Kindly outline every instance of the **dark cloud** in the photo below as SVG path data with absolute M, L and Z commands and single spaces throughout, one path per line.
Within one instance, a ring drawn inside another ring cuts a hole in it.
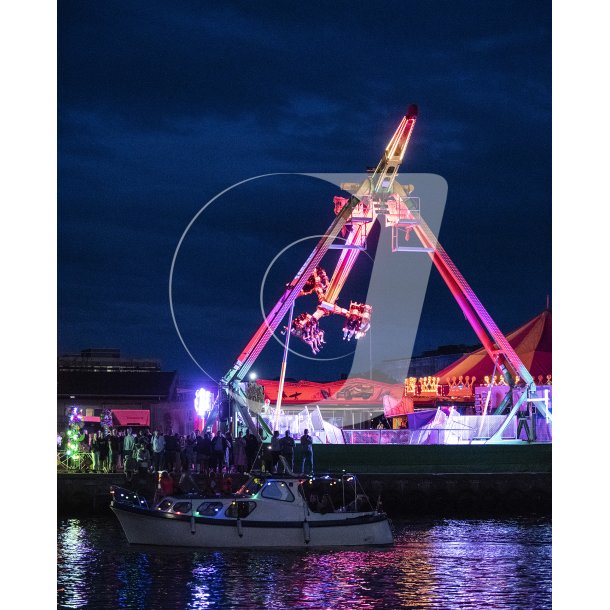
M 550 289 L 550 169 L 551 7 L 549 2 L 468 2 L 309 3 L 305 4 L 252 3 L 62 2 L 58 5 L 59 267 L 59 351 L 112 343 L 135 355 L 159 355 L 170 368 L 191 368 L 174 332 L 169 312 L 167 284 L 173 252 L 185 226 L 207 200 L 237 181 L 268 172 L 360 171 L 376 162 L 408 103 L 419 103 L 420 115 L 403 170 L 441 174 L 450 186 L 440 239 L 502 328 L 508 330 L 539 312 Z M 234 359 L 259 321 L 256 302 L 261 275 L 275 253 L 295 238 L 323 231 L 332 219 L 331 199 L 336 190 L 306 178 L 275 178 L 243 186 L 223 198 L 192 228 L 176 268 L 177 312 L 189 335 L 217 374 Z M 443 285 L 432 277 L 422 317 L 418 346 L 425 349 L 443 342 L 473 341 L 473 336 Z M 327 378 L 346 369 L 341 362 L 323 367 L 299 363 L 300 373 Z M 275 372 L 275 346 L 265 351 L 260 367 Z M 276 274 L 292 276 L 300 264 L 296 253 Z

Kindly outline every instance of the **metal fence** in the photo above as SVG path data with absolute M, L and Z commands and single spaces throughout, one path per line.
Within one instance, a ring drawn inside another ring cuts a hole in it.
M 343 429 L 343 434 L 346 444 L 408 444 L 412 445 L 463 444 L 469 444 L 474 441 L 487 439 L 494 435 L 505 420 L 505 416 L 494 416 L 483 417 L 475 416 L 463 416 L 456 420 L 450 421 L 448 427 L 433 427 L 414 430 L 349 430 Z M 542 419 L 538 419 L 536 429 L 538 442 L 552 442 L 552 424 Z M 503 440 L 516 440 L 517 420 L 515 416 L 511 421 L 502 435 Z M 525 437 L 523 432 L 521 437 Z
M 57 467 L 58 471 L 73 472 L 78 472 L 82 473 L 91 471 L 93 464 L 93 454 L 89 452 L 80 452 L 69 455 L 64 451 L 57 451 Z

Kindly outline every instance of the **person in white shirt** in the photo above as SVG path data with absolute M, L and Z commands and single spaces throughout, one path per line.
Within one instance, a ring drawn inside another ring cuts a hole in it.
M 165 440 L 164 436 L 159 434 L 158 429 L 153 432 L 152 442 L 153 460 L 154 470 L 158 472 L 163 470 L 164 466 L 164 460 Z

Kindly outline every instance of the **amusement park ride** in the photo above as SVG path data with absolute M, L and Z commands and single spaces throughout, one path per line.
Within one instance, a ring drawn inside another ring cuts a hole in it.
M 351 301 L 349 309 L 338 307 L 336 301 L 361 251 L 366 249 L 367 229 L 381 216 L 386 228 L 392 228 L 392 252 L 423 252 L 428 254 L 493 362 L 510 386 L 514 388 L 517 378 L 525 389 L 513 405 L 511 391 L 507 392 L 505 399 L 496 409 L 495 414 L 508 413 L 504 422 L 487 442 L 502 442 L 502 434 L 519 409 L 531 402 L 549 420 L 551 415 L 543 408 L 542 399 L 536 397 L 536 387 L 532 376 L 421 216 L 418 198 L 410 196 L 414 188 L 410 185 L 403 186 L 396 179 L 417 119 L 417 107 L 412 104 L 398 126 L 376 168 L 363 182 L 342 184 L 341 188 L 352 195 L 348 198 L 338 196 L 334 198 L 334 210 L 336 217 L 268 315 L 222 380 L 218 400 L 230 401 L 232 412 L 237 411 L 254 435 L 258 435 L 261 427 L 267 435 L 269 430 L 261 417 L 257 423 L 251 417 L 241 383 L 271 337 L 289 312 L 278 399 L 280 404 L 290 335 L 295 336 L 309 345 L 315 355 L 325 343 L 324 333 L 319 324 L 324 317 L 334 314 L 344 317 L 343 338 L 347 340 L 364 337 L 371 325 L 372 306 Z M 302 313 L 293 318 L 294 305 L 298 297 L 316 292 L 318 300 L 317 308 L 312 314 Z M 342 250 L 330 280 L 319 263 L 330 248 Z M 413 233 L 419 241 L 419 245 L 407 245 Z M 341 233 L 344 243 L 335 243 Z

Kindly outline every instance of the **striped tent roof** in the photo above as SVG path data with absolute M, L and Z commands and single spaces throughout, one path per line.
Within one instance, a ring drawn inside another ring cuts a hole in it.
M 552 318 L 550 310 L 546 310 L 509 334 L 507 338 L 519 357 L 535 379 L 540 375 L 545 376 L 552 373 Z M 478 382 L 482 382 L 484 376 L 493 374 L 493 364 L 483 347 L 464 356 L 448 367 L 435 374 L 441 378 L 441 383 L 445 383 L 447 378 L 463 376 L 475 376 Z

